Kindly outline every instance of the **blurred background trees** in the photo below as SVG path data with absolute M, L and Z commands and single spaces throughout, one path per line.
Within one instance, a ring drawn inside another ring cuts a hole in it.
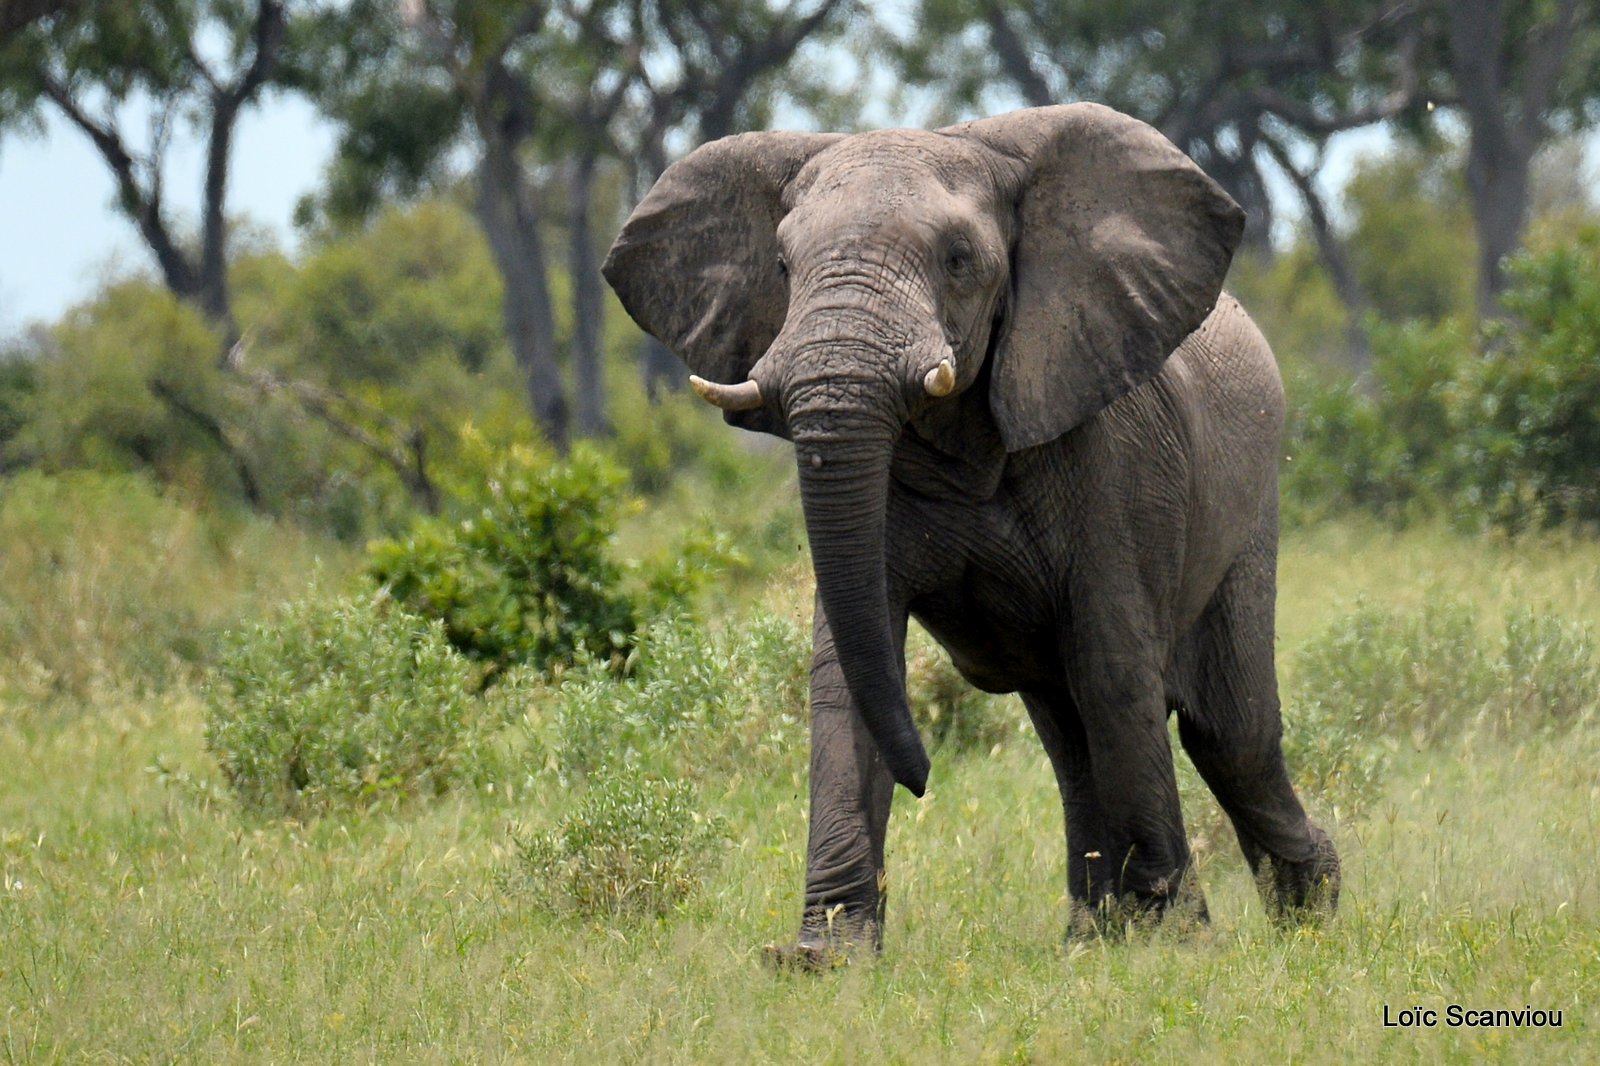
M 728 484 L 740 478 L 711 414 L 673 400 L 678 365 L 626 322 L 598 276 L 600 253 L 627 212 L 671 160 L 713 137 L 764 126 L 934 125 L 1023 105 L 1095 99 L 1150 121 L 1202 163 L 1251 213 L 1232 281 L 1280 352 L 1296 402 L 1285 482 L 1291 512 L 1362 506 L 1394 517 L 1443 511 L 1467 527 L 1600 519 L 1582 480 L 1597 468 L 1587 353 L 1600 352 L 1584 304 L 1596 284 L 1596 210 L 1585 152 L 1600 118 L 1600 12 L 1577 0 L 1391 0 L 1101 4 L 1023 0 L 918 0 L 884 11 L 850 0 L 175 0 L 140 5 L 10 2 L 0 8 L 0 139 L 31 135 L 53 114 L 94 147 L 152 270 L 116 279 L 58 320 L 0 342 L 0 470 L 132 472 L 206 506 L 241 506 L 354 538 L 399 531 L 414 515 L 458 508 L 482 450 L 465 439 L 565 451 L 576 438 L 604 439 L 635 488 L 661 495 L 685 478 Z M 301 202 L 299 248 L 292 256 L 238 214 L 228 192 L 239 118 L 277 93 L 308 100 L 337 133 L 322 184 Z M 169 191 L 180 180 L 203 189 L 197 218 L 172 210 Z M 171 149 L 181 139 L 199 144 L 199 174 L 181 173 Z

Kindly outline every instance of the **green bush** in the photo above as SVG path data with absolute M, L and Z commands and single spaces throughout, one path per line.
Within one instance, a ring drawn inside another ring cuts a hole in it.
M 613 920 L 624 916 L 664 916 L 693 892 L 729 838 L 721 819 L 699 815 L 691 788 L 684 783 L 625 775 L 594 781 L 580 804 L 552 830 L 517 841 L 518 866 L 534 903 L 556 914 Z
M 1600 699 L 1600 663 L 1596 659 L 1593 635 L 1586 625 L 1569 622 L 1549 614 L 1537 614 L 1529 608 L 1517 608 L 1507 615 L 1500 657 L 1495 664 L 1497 702 L 1490 708 L 1491 724 L 1509 733 L 1541 724 L 1572 725 L 1592 715 Z
M 467 517 L 457 520 L 422 518 L 404 538 L 376 542 L 371 549 L 370 573 L 408 610 L 442 621 L 450 642 L 465 654 L 498 667 L 521 661 L 542 669 L 587 655 L 604 661 L 625 656 L 633 644 L 641 606 L 621 587 L 625 570 L 610 555 L 622 501 L 623 474 L 594 450 L 580 444 L 566 461 L 551 462 L 530 448 L 516 448 L 490 466 Z
M 471 695 L 472 667 L 446 642 L 441 624 L 412 615 L 386 599 L 326 599 L 313 596 L 289 605 L 278 619 L 231 634 L 207 694 L 206 742 L 245 809 L 262 813 L 309 814 L 340 804 L 364 806 L 378 800 L 437 795 L 474 778 L 481 770 L 474 751 L 486 724 L 483 703 Z
M 0 469 L 24 462 L 28 457 L 23 450 L 15 447 L 13 442 L 27 425 L 30 411 L 34 405 L 38 386 L 38 374 L 36 365 L 25 352 L 11 352 L 0 349 Z
M 1292 681 L 1285 709 L 1284 754 L 1300 786 L 1355 812 L 1380 795 L 1390 751 L 1401 742 L 1421 746 L 1474 728 L 1511 736 L 1590 720 L 1600 699 L 1600 667 L 1588 627 L 1522 608 L 1508 614 L 1498 643 L 1483 638 L 1474 610 L 1467 604 L 1430 597 L 1419 610 L 1403 611 L 1362 604 L 1307 643 L 1291 660 Z
M 1317 698 L 1289 699 L 1283 709 L 1282 751 L 1294 786 L 1304 801 L 1328 808 L 1339 818 L 1358 817 L 1380 798 L 1388 782 L 1391 751 L 1383 736 L 1374 734 L 1362 716 L 1335 702 Z
M 627 675 L 620 679 L 602 665 L 589 660 L 566 675 L 555 695 L 555 758 L 562 775 L 590 775 L 639 768 L 690 775 L 723 774 L 771 764 L 805 736 L 803 726 L 809 677 L 809 643 L 799 626 L 783 618 L 757 611 L 716 632 L 682 614 L 663 617 L 646 628 Z
M 0 480 L 0 659 L 0 695 L 14 695 L 28 703 L 87 702 L 97 689 L 159 690 L 208 662 L 220 632 L 301 582 L 320 557 L 335 566 L 344 561 L 337 546 L 268 520 L 202 511 L 161 493 L 145 475 L 75 471 L 57 475 L 29 471 Z
M 1471 526 L 1491 524 L 1509 532 L 1570 522 L 1600 528 L 1600 226 L 1589 226 L 1564 248 L 1514 261 L 1505 305 L 1513 318 L 1467 379 L 1458 420 L 1457 464 L 1470 474 L 1462 506 Z
M 931 748 L 958 754 L 985 753 L 1026 729 L 1026 716 L 1015 698 L 996 696 L 977 690 L 960 675 L 944 649 L 938 646 L 920 627 L 914 627 L 907 639 L 907 693 L 912 714 L 921 734 L 931 742 Z
M 1465 604 L 1430 598 L 1420 610 L 1405 613 L 1364 603 L 1332 624 L 1294 656 L 1293 675 L 1301 706 L 1326 707 L 1333 721 L 1348 722 L 1374 735 L 1409 737 L 1421 744 L 1458 727 L 1491 696 L 1495 685 L 1491 655 L 1481 644 L 1474 610 Z
M 1325 382 L 1308 373 L 1291 374 L 1288 381 L 1290 405 L 1281 478 L 1284 512 L 1291 521 L 1317 520 L 1347 508 L 1358 508 L 1398 523 L 1456 506 L 1462 477 L 1451 443 L 1457 438 L 1461 380 L 1473 364 L 1472 345 L 1455 323 L 1389 325 L 1375 321 L 1371 331 L 1374 361 L 1371 382 L 1364 386 L 1352 381 Z
M 1290 412 L 1282 477 L 1285 516 L 1292 521 L 1318 518 L 1345 508 L 1360 508 L 1399 523 L 1422 514 L 1443 512 L 1464 531 L 1496 529 L 1509 533 L 1569 523 L 1600 529 L 1600 226 L 1589 226 L 1560 248 L 1514 261 L 1505 305 L 1512 317 L 1487 327 L 1486 343 L 1471 336 L 1458 320 L 1373 325 L 1373 371 L 1369 383 L 1325 383 L 1306 373 L 1289 376 Z

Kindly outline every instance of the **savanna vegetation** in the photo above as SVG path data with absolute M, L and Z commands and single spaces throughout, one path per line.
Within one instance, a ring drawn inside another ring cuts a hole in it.
M 1600 649 L 1600 218 L 1575 140 L 1594 118 L 1596 19 L 1582 4 L 1222 4 L 1202 26 L 1180 5 L 923 3 L 905 24 L 879 23 L 851 4 L 174 3 L 20 6 L 0 39 L 0 136 L 53 108 L 96 140 L 155 267 L 114 277 L 85 302 L 0 344 L 0 1053 L 6 1061 L 1173 1061 L 1591 1061 L 1600 1000 Z M 629 203 L 688 144 L 791 116 L 828 126 L 952 116 L 1089 94 L 1157 123 L 1273 225 L 1255 228 L 1229 279 L 1280 354 L 1292 405 L 1283 459 L 1279 663 L 1289 768 L 1345 858 L 1342 909 L 1323 927 L 1284 931 L 1267 919 L 1223 815 L 1180 754 L 1180 787 L 1214 921 L 1206 931 L 1065 945 L 1065 857 L 1055 783 L 1018 702 L 974 693 L 925 633 L 908 650 L 911 703 L 935 757 L 928 797 L 898 797 L 890 831 L 889 951 L 821 975 L 766 971 L 760 946 L 794 933 L 804 861 L 811 579 L 788 447 L 738 433 L 677 390 L 598 282 L 595 259 Z M 234 219 L 221 181 L 192 233 L 165 209 L 160 136 L 140 158 L 114 151 L 131 114 L 194 123 L 224 179 L 233 119 L 269 91 L 307 94 L 341 129 L 341 144 L 292 252 Z M 1562 1028 L 1386 1028 L 1402 1008 L 1559 1009 Z M 1337 132 L 1382 121 L 1394 134 L 1331 197 L 1311 180 Z M 1483 169 L 1498 146 L 1524 201 L 1509 236 Z M 1489 87 L 1533 113 L 1507 145 Z

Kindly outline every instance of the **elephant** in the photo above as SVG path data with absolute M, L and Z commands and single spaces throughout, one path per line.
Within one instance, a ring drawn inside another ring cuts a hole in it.
M 886 893 L 885 834 L 895 783 L 922 797 L 931 765 L 907 705 L 904 650 L 909 617 L 916 617 L 972 685 L 991 693 L 1019 693 L 1055 773 L 1066 820 L 1069 936 L 1106 934 L 1180 914 L 1208 921 L 1182 818 L 1167 723 L 1176 713 L 1180 742 L 1229 817 L 1272 913 L 1284 920 L 1314 920 L 1336 907 L 1340 862 L 1329 836 L 1307 817 L 1286 770 L 1274 661 L 1278 458 L 1285 402 L 1274 354 L 1245 311 L 1221 287 L 1243 228 L 1243 211 L 1190 159 L 1147 124 L 1097 104 L 1032 108 L 939 129 L 839 133 L 751 132 L 703 144 L 667 169 L 627 219 L 602 269 L 629 315 L 688 364 L 691 386 L 732 424 L 792 440 L 816 584 L 811 685 L 810 823 L 799 937 L 769 950 L 779 962 L 832 960 L 864 945 L 881 952 Z

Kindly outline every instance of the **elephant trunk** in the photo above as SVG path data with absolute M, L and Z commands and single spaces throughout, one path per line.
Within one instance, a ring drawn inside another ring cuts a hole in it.
M 911 717 L 905 690 L 903 657 L 892 632 L 887 600 L 885 524 L 891 454 L 901 427 L 892 416 L 879 420 L 842 416 L 835 405 L 824 425 L 791 406 L 789 417 L 794 433 L 803 508 L 816 574 L 818 593 L 847 685 L 867 729 L 895 780 L 920 798 L 925 790 L 930 761 Z

